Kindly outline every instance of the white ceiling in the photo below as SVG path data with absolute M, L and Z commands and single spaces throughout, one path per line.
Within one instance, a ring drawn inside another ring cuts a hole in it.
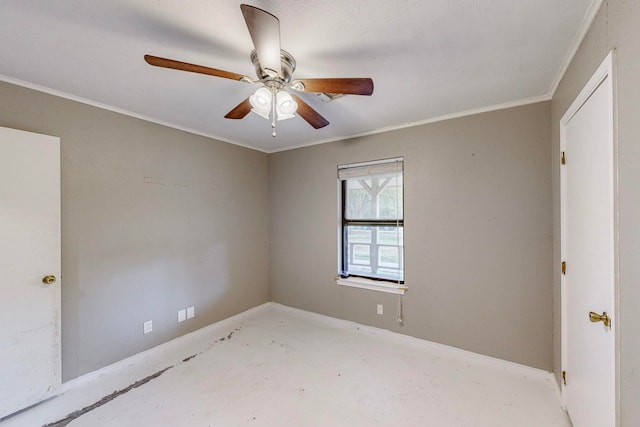
M 214 138 L 270 152 L 420 123 L 446 116 L 548 98 L 601 0 L 290 0 L 286 1 L 244 0 L 249 4 L 265 9 L 280 18 L 282 47 L 294 56 L 298 65 L 293 78 L 336 77 L 371 77 L 376 87 L 372 96 L 345 96 L 326 104 L 310 93 L 301 96 L 331 123 L 317 131 L 299 117 L 278 123 L 278 137 L 271 137 L 270 122 L 252 113 L 242 120 L 223 119 L 225 114 L 258 88 L 254 85 L 220 78 L 149 66 L 142 58 L 146 53 L 256 77 L 249 55 L 253 47 L 239 6 L 240 0 L 117 0 L 101 1 L 73 0 L 2 0 L 0 12 L 0 78 L 110 108 Z

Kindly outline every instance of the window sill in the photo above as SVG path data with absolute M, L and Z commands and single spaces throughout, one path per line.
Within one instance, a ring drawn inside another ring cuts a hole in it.
M 404 295 L 408 288 L 404 285 L 396 282 L 380 281 L 357 277 L 351 277 L 345 278 L 337 277 L 335 282 L 339 285 L 353 287 L 370 290 L 395 294 Z

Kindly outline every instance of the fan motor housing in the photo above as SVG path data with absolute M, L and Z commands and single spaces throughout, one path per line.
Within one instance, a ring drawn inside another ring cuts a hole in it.
M 281 80 L 287 83 L 290 83 L 292 75 L 295 70 L 296 66 L 295 60 L 291 54 L 283 50 L 280 51 L 281 65 Z M 264 71 L 260 65 L 256 50 L 251 51 L 251 60 L 254 65 L 256 73 L 260 80 L 274 79 L 266 73 Z

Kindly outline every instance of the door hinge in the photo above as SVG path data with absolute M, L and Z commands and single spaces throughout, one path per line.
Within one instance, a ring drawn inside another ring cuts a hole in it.
M 561 272 L 564 276 L 566 273 L 566 261 L 563 261 L 561 264 Z
M 562 150 L 561 157 L 561 164 L 564 165 L 566 164 L 565 152 L 563 151 Z
M 563 384 L 566 385 L 567 385 L 566 376 L 566 371 L 562 371 L 562 376 Z

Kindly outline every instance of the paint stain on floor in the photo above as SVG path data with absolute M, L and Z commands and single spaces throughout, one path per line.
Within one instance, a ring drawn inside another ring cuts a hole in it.
M 551 374 L 391 333 L 276 305 L 270 304 L 251 311 L 241 317 L 210 328 L 166 347 L 165 352 L 152 352 L 105 376 L 70 388 L 59 396 L 8 421 L 6 427 L 39 426 L 58 419 L 47 427 L 202 426 L 260 425 L 267 426 L 303 426 L 310 425 L 364 427 L 376 426 L 511 427 L 569 427 L 570 423 L 560 404 Z M 114 390 L 126 389 L 134 381 L 170 365 L 173 369 L 120 398 L 108 395 Z M 71 412 L 87 406 L 84 412 Z
M 43 427 L 64 427 L 74 420 L 87 413 L 97 408 L 106 404 L 120 396 L 157 378 L 168 370 L 174 367 L 170 366 L 165 368 L 134 383 L 123 389 L 115 391 L 96 402 L 79 410 L 73 412 L 69 414 L 64 418 L 55 422 L 44 425 Z
M 231 340 L 232 337 L 235 332 L 239 332 L 241 330 L 240 328 L 236 328 L 235 330 L 230 332 L 226 337 L 222 337 L 217 340 L 214 341 L 214 344 L 217 344 L 218 342 L 222 342 L 226 340 Z
M 145 384 L 157 378 L 168 370 L 175 366 L 172 365 L 142 379 L 130 385 L 123 389 L 115 391 L 92 404 L 69 414 L 65 417 L 52 423 L 45 424 L 43 427 L 64 427 L 81 416 L 106 404 L 132 390 Z M 236 328 L 225 337 L 221 338 L 214 343 L 216 343 L 231 339 L 234 333 L 240 331 L 240 328 Z M 183 359 L 182 360 L 183 363 L 188 362 L 202 353 L 197 353 Z

